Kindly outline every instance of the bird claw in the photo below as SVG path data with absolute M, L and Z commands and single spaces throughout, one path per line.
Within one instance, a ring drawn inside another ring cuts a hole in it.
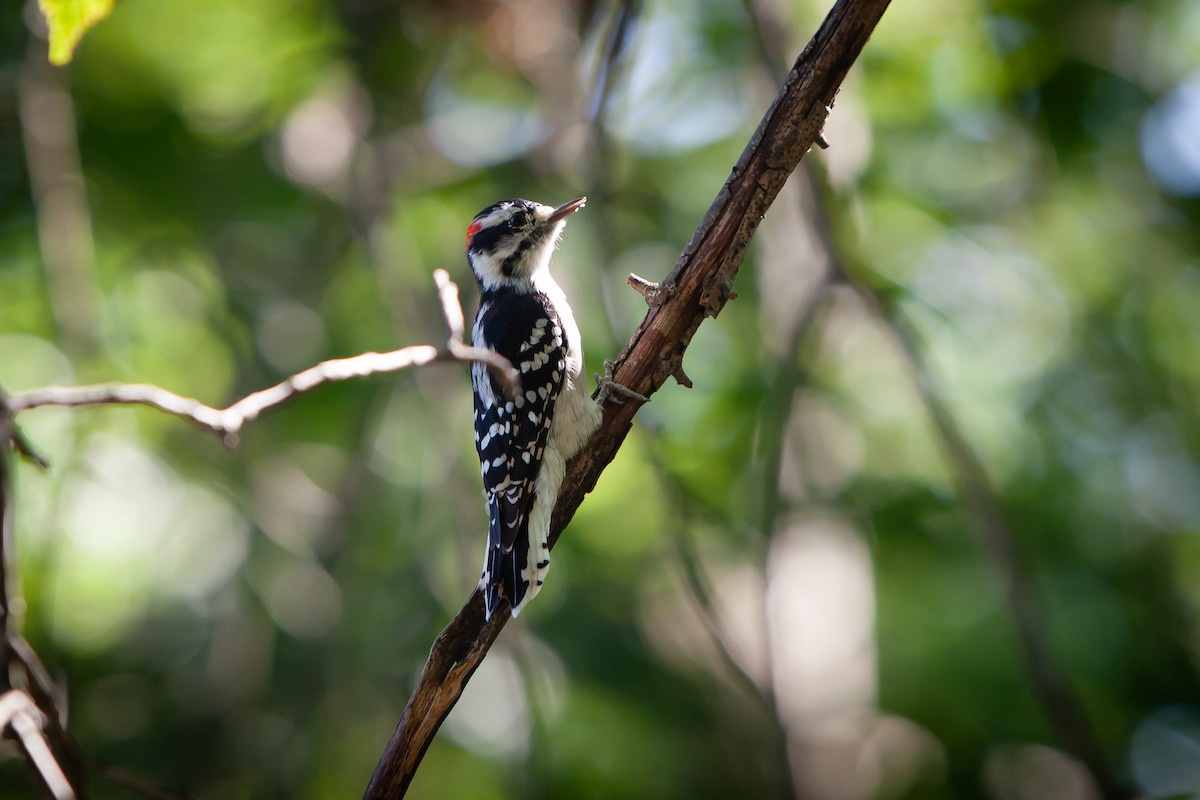
M 625 386 L 615 382 L 613 378 L 614 362 L 610 360 L 604 360 L 604 375 L 594 374 L 593 378 L 596 382 L 598 391 L 596 397 L 596 402 L 603 407 L 610 399 L 622 404 L 625 399 L 633 399 L 644 403 L 649 402 L 649 398 Z

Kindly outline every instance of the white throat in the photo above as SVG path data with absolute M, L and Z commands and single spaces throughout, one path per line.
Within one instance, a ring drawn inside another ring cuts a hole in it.
M 516 238 L 506 241 L 503 246 L 489 253 L 471 252 L 469 256 L 474 273 L 485 291 L 509 288 L 520 290 L 537 289 L 546 282 L 557 288 L 550 275 L 550 261 L 565 225 L 561 220 L 544 240 L 529 252 L 519 255 L 520 260 L 506 274 L 505 265 L 514 255 L 518 255 L 522 242 Z

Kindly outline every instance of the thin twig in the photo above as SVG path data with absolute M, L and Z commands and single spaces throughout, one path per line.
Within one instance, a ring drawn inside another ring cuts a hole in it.
M 717 314 L 728 300 L 747 246 L 767 209 L 818 135 L 839 88 L 888 5 L 889 0 L 838 0 L 800 57 L 667 280 L 674 291 L 667 300 L 651 308 L 618 359 L 613 379 L 648 398 L 678 371 L 689 342 L 704 319 Z M 433 644 L 427 663 L 366 789 L 365 799 L 399 798 L 405 793 L 427 748 L 507 619 L 503 614 L 485 624 L 481 599 L 477 590 Z M 569 463 L 551 526 L 551 547 L 625 439 L 640 402 L 607 406 L 603 424 L 585 448 Z
M 58 763 L 43 733 L 40 721 L 42 716 L 33 700 L 24 692 L 13 689 L 0 696 L 0 733 L 9 728 L 16 734 L 18 743 L 28 762 L 45 788 L 55 800 L 75 800 L 76 795 Z
M 13 512 L 11 501 L 12 491 L 9 456 L 6 444 L 13 434 L 13 425 L 10 419 L 0 415 L 0 689 L 10 689 L 9 665 L 12 655 L 11 639 L 14 628 L 12 609 L 14 569 Z M 0 392 L 0 403 L 4 396 Z
M 778 722 L 779 718 L 773 691 L 770 686 L 762 687 L 737 659 L 718 618 L 714 597 L 715 593 L 705 567 L 688 533 L 686 524 L 675 525 L 672 540 L 688 592 L 696 607 L 697 613 L 727 672 L 741 688 L 756 700 L 770 717 Z
M 115 767 L 94 762 L 87 762 L 85 765 L 90 772 L 114 784 L 139 793 L 144 796 L 158 800 L 191 800 L 190 796 L 186 794 L 162 785 L 158 783 Z
M 624 316 L 618 313 L 617 292 L 613 291 L 611 266 L 615 261 L 620 238 L 614 228 L 612 209 L 622 207 L 618 196 L 620 189 L 615 194 L 612 169 L 614 147 L 607 127 L 612 92 L 618 81 L 624 62 L 621 57 L 644 8 L 643 0 L 619 0 L 612 8 L 601 47 L 602 53 L 590 95 L 588 116 L 590 124 L 591 176 L 587 193 L 597 213 L 589 212 L 589 218 L 598 229 L 593 253 L 596 263 L 606 266 L 595 271 L 596 293 L 603 307 L 610 349 L 618 346 L 626 331 L 617 328 Z
M 48 671 L 36 652 L 26 639 L 14 631 L 9 631 L 6 641 L 11 659 L 10 667 L 20 668 L 23 685 L 37 704 L 55 725 L 56 730 L 65 732 L 68 719 L 68 714 L 63 690 L 52 680 Z
M 350 357 L 325 361 L 289 377 L 275 386 L 253 393 L 224 408 L 214 408 L 194 399 L 181 396 L 155 385 L 141 384 L 111 384 L 76 387 L 50 387 L 9 396 L 4 403 L 10 416 L 34 408 L 49 406 L 76 407 L 131 404 L 145 405 L 192 421 L 228 438 L 233 436 L 265 411 L 323 384 L 391 372 L 436 362 L 477 362 L 486 366 L 501 382 L 503 388 L 510 396 L 520 392 L 520 374 L 507 360 L 494 351 L 468 346 L 463 342 L 464 324 L 457 288 L 444 270 L 436 270 L 434 275 L 450 335 L 444 347 L 417 345 L 383 353 L 369 352 Z
M 82 775 L 64 728 L 66 713 L 59 694 L 41 662 L 28 644 L 17 632 L 13 611 L 17 590 L 15 584 L 15 540 L 13 530 L 12 478 L 11 465 L 5 443 L 12 441 L 15 450 L 21 451 L 21 438 L 10 417 L 0 414 L 0 688 L 11 701 L 10 709 L 18 709 L 0 727 L 0 732 L 10 725 L 19 738 L 26 761 L 47 795 L 56 798 L 82 796 Z M 38 713 L 32 716 L 23 710 L 28 704 Z M 5 396 L 0 391 L 0 409 Z
M 91 350 L 97 344 L 100 327 L 101 293 L 96 280 L 96 258 L 91 219 L 80 158 L 74 103 L 66 87 L 67 73 L 50 65 L 46 59 L 46 41 L 35 33 L 29 40 L 27 56 L 16 78 L 17 108 L 29 177 L 36 210 L 35 219 L 48 305 L 56 328 L 69 349 Z
M 786 797 L 798 800 L 803 796 L 791 770 L 788 757 L 789 744 L 787 726 L 778 706 L 778 699 L 771 685 L 761 686 L 736 658 L 731 645 L 718 618 L 714 600 L 715 592 L 703 563 L 692 542 L 685 525 L 681 522 L 675 529 L 673 539 L 674 549 L 684 577 L 688 594 L 721 661 L 727 672 L 740 687 L 753 698 L 769 720 L 776 750 L 775 762 L 779 765 L 780 792 Z M 660 475 L 668 475 L 660 466 Z
M 613 85 L 618 60 L 623 51 L 631 29 L 640 14 L 640 0 L 621 0 L 613 10 L 605 38 L 603 55 L 598 65 L 589 102 L 588 115 L 597 131 L 603 127 L 610 92 Z

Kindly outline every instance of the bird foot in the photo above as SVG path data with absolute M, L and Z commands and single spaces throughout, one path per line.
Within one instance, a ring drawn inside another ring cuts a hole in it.
M 633 399 L 644 403 L 649 402 L 649 398 L 627 387 L 615 382 L 613 378 L 614 362 L 610 360 L 604 360 L 604 375 L 593 374 L 596 382 L 598 391 L 595 399 L 600 406 L 604 406 L 610 399 L 622 404 L 625 399 Z

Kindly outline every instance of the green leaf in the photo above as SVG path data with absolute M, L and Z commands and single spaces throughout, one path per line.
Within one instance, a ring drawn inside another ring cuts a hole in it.
M 102 20 L 111 12 L 115 0 L 38 0 L 40 8 L 47 20 L 50 37 L 49 60 L 56 65 L 63 65 L 71 60 L 75 48 L 86 31 Z

